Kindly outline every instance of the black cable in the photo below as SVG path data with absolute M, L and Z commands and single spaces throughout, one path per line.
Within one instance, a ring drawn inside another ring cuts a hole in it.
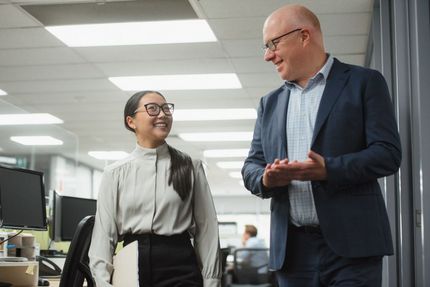
M 0 245 L 1 244 L 17 236 L 23 232 L 25 230 L 20 230 L 19 232 L 12 236 L 7 238 L 8 239 L 6 239 L 2 241 L 0 241 Z

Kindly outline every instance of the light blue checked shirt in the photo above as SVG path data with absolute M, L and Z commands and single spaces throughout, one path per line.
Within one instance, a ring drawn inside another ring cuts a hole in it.
M 307 154 L 310 149 L 316 118 L 320 102 L 326 83 L 327 78 L 333 63 L 333 57 L 329 54 L 326 63 L 316 75 L 310 79 L 306 87 L 302 88 L 295 83 L 286 81 L 286 85 L 290 90 L 290 94 L 287 117 L 286 129 L 289 161 L 297 160 L 300 161 L 307 159 Z M 316 212 L 312 191 L 311 181 L 299 181 L 293 180 L 289 185 L 290 217 L 290 222 L 297 226 L 310 225 L 318 225 L 319 221 Z

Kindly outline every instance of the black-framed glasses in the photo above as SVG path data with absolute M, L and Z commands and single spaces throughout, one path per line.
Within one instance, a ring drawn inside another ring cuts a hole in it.
M 167 116 L 171 116 L 173 114 L 174 110 L 174 104 L 172 103 L 165 103 L 161 105 L 159 105 L 156 103 L 148 103 L 144 105 L 145 109 L 149 116 L 158 116 L 162 109 L 163 113 Z M 138 112 L 145 112 L 145 111 L 137 109 L 134 113 L 134 114 Z
M 281 38 L 298 31 L 301 31 L 302 29 L 303 28 L 299 28 L 295 29 L 273 39 L 268 41 L 265 45 L 264 43 L 263 47 L 262 47 L 265 53 L 267 49 L 268 49 L 273 52 L 276 50 L 277 46 L 277 45 L 280 41 Z

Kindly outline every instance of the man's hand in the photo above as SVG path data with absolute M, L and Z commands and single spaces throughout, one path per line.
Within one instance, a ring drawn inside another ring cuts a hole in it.
M 278 160 L 280 159 L 275 159 L 274 163 L 268 164 L 267 163 L 263 176 L 263 185 L 268 188 L 270 188 L 289 185 L 288 184 L 290 183 L 291 179 L 288 174 L 284 171 L 282 167 L 288 165 L 288 159 Z
M 289 162 L 288 159 L 281 160 L 277 159 L 271 164 L 267 164 L 263 176 L 263 185 L 268 188 L 270 188 L 288 185 L 292 180 L 306 181 L 317 180 L 326 180 L 327 175 L 324 158 L 313 151 L 308 151 L 308 159 L 302 162 L 296 161 Z
M 288 172 L 291 179 L 296 180 L 304 181 L 321 180 L 325 180 L 327 176 L 327 172 L 325 166 L 325 162 L 323 157 L 317 153 L 313 151 L 308 151 L 308 157 L 305 161 L 299 162 L 297 161 L 291 162 L 286 166 L 282 168 L 285 169 L 285 172 Z

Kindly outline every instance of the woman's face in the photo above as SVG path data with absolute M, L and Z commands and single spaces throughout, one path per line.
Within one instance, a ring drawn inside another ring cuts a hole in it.
M 139 144 L 144 147 L 153 148 L 157 147 L 165 142 L 165 138 L 168 136 L 172 126 L 172 116 L 166 115 L 161 108 L 159 115 L 153 116 L 149 115 L 145 107 L 148 104 L 156 104 L 160 106 L 166 103 L 165 99 L 161 96 L 155 93 L 148 93 L 141 98 L 136 112 L 134 117 L 128 117 L 127 121 L 130 127 L 134 129 Z

